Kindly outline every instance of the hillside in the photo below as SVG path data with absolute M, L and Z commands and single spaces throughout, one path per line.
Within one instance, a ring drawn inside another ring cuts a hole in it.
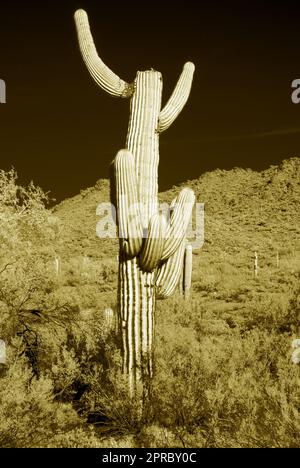
M 253 250 L 259 250 L 264 257 L 276 251 L 285 255 L 299 250 L 300 230 L 300 214 L 299 210 L 300 192 L 300 158 L 293 158 L 283 162 L 280 166 L 274 166 L 262 172 L 258 172 L 237 168 L 229 171 L 221 170 L 203 174 L 200 178 L 184 183 L 195 191 L 197 202 L 205 203 L 205 242 L 203 251 L 214 254 L 218 251 L 237 256 L 248 251 L 250 256 Z M 95 259 L 117 254 L 117 242 L 106 239 L 99 239 L 96 235 L 96 224 L 99 219 L 96 215 L 96 209 L 99 203 L 109 201 L 109 181 L 101 179 L 94 187 L 81 191 L 79 195 L 64 201 L 55 207 L 53 211 L 60 221 L 64 245 L 61 253 L 69 256 L 86 255 Z M 160 201 L 171 201 L 181 188 L 174 187 L 168 191 L 160 194 Z
M 253 301 L 265 299 L 270 295 L 281 296 L 299 276 L 300 264 L 300 158 L 293 158 L 284 161 L 280 166 L 273 166 L 262 172 L 236 168 L 229 171 L 221 170 L 203 174 L 200 178 L 185 183 L 195 191 L 197 202 L 205 203 L 205 240 L 202 249 L 194 251 L 193 274 L 193 299 L 199 306 L 204 307 L 211 318 L 215 317 L 226 320 L 234 316 L 239 322 L 243 322 L 253 309 Z M 54 214 L 60 219 L 62 243 L 60 254 L 62 259 L 69 265 L 70 259 L 75 258 L 80 269 L 87 257 L 94 269 L 101 271 L 105 267 L 111 274 L 106 274 L 102 289 L 110 291 L 109 301 L 114 305 L 117 276 L 117 259 L 118 247 L 116 239 L 99 239 L 96 235 L 96 208 L 99 203 L 109 201 L 109 180 L 99 180 L 95 187 L 86 189 L 73 198 L 66 200 L 54 208 Z M 170 202 L 182 187 L 174 187 L 166 192 L 160 194 L 160 202 Z M 259 265 L 259 278 L 254 278 L 254 251 L 258 251 Z

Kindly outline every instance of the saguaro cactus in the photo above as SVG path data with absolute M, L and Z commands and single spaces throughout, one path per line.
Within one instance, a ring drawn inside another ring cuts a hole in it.
M 259 266 L 258 259 L 258 254 L 256 250 L 254 253 L 254 274 L 256 278 L 258 275 Z
M 6 84 L 4 80 L 0 79 L 0 105 L 2 102 L 2 104 L 6 103 Z
M 192 263 L 193 249 L 191 244 L 187 243 L 186 247 L 185 248 L 184 265 L 183 274 L 183 289 L 184 295 L 186 299 L 189 297 L 191 287 L 192 279 Z
M 0 364 L 6 364 L 6 345 L 4 341 L 0 339 Z
M 185 187 L 172 203 L 172 212 L 169 223 L 158 210 L 158 185 L 159 135 L 170 127 L 186 103 L 190 92 L 195 66 L 190 62 L 186 63 L 176 86 L 167 104 L 161 110 L 162 75 L 156 70 L 138 71 L 133 83 L 129 84 L 122 80 L 105 65 L 97 54 L 89 26 L 87 15 L 83 10 L 79 10 L 74 14 L 82 56 L 91 75 L 98 85 L 111 95 L 130 99 L 130 114 L 126 145 L 126 149 L 119 151 L 112 164 L 113 184 L 112 192 L 117 211 L 117 222 L 120 241 L 118 298 L 119 313 L 122 330 L 123 354 L 123 370 L 128 376 L 131 395 L 152 376 L 152 352 L 155 302 L 157 298 L 165 298 L 172 294 L 178 283 L 182 271 L 185 248 L 185 237 L 195 199 L 193 191 Z
M 54 261 L 54 268 L 56 276 L 58 277 L 60 272 L 60 263 L 59 258 L 55 256 Z

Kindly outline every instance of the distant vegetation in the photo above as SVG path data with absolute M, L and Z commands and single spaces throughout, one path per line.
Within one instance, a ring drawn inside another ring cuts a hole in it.
M 138 403 L 128 398 L 120 367 L 120 344 L 115 330 L 116 324 L 106 309 L 116 310 L 117 259 L 118 249 L 117 240 L 96 238 L 96 208 L 100 201 L 109 201 L 109 182 L 104 180 L 50 210 L 47 206 L 47 196 L 32 184 L 26 188 L 18 186 L 15 171 L 0 172 L 0 337 L 7 345 L 7 364 L 0 364 L 0 447 L 300 447 L 300 366 L 291 362 L 292 340 L 300 336 L 300 159 L 293 158 L 260 173 L 237 168 L 230 171 L 216 170 L 186 184 L 195 191 L 197 201 L 205 203 L 205 244 L 194 256 L 192 293 L 188 301 L 178 295 L 159 304 L 156 317 L 155 370 L 151 402 L 141 415 Z M 161 201 L 170 201 L 181 188 L 176 187 L 160 195 Z M 254 275 L 254 251 L 259 259 L 258 276 Z

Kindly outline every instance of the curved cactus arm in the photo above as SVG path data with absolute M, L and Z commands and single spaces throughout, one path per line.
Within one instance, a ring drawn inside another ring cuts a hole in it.
M 149 223 L 148 236 L 142 249 L 140 256 L 140 266 L 142 270 L 150 272 L 154 270 L 159 265 L 163 251 L 164 247 L 165 239 L 167 228 L 167 222 L 163 214 L 154 214 L 151 218 Z
M 161 267 L 155 281 L 157 299 L 165 299 L 172 295 L 176 288 L 181 277 L 182 270 L 183 266 L 183 261 L 185 250 L 185 239 L 182 239 L 178 249 L 176 251 Z
M 170 98 L 165 106 L 161 111 L 159 117 L 158 128 L 158 132 L 161 133 L 169 128 L 174 121 L 182 110 L 188 99 L 190 93 L 195 67 L 192 62 L 188 62 L 184 65 L 183 70 L 172 94 Z
M 113 162 L 114 176 L 115 196 L 118 226 L 118 232 L 121 243 L 121 250 L 125 253 L 127 257 L 133 257 L 138 255 L 142 246 L 143 236 L 143 231 L 141 221 L 140 206 L 138 202 L 138 187 L 136 178 L 134 158 L 131 152 L 127 150 L 120 150 Z
M 121 79 L 108 67 L 103 63 L 96 50 L 90 28 L 87 14 L 84 10 L 80 9 L 75 12 L 74 18 L 76 26 L 81 54 L 90 74 L 96 83 L 104 90 L 113 96 L 122 97 L 130 97 L 133 91 L 132 86 Z
M 195 196 L 193 190 L 188 188 L 184 188 L 180 193 L 177 198 L 172 201 L 171 207 L 174 208 L 167 231 L 165 244 L 161 260 L 164 261 L 173 255 L 178 248 L 183 238 L 185 238 L 192 212 L 195 201 Z

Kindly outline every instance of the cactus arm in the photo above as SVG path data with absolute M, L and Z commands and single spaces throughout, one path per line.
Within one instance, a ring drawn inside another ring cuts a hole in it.
M 195 201 L 195 196 L 193 191 L 188 188 L 184 188 L 176 199 L 172 201 L 171 207 L 175 207 L 173 213 L 171 217 L 166 236 L 166 240 L 161 260 L 164 261 L 173 255 L 178 248 L 182 240 L 186 236 L 186 232 L 190 221 L 192 211 Z
M 127 257 L 134 257 L 139 253 L 142 246 L 142 242 L 143 232 L 141 222 L 141 218 L 138 200 L 138 192 L 134 159 L 132 153 L 127 150 L 120 150 L 113 163 L 115 181 L 117 218 L 118 222 L 118 231 L 121 245 L 121 249 Z
M 164 247 L 165 239 L 167 228 L 167 223 L 164 215 L 158 214 L 154 214 L 151 218 L 149 223 L 148 236 L 145 241 L 143 248 L 140 255 L 140 266 L 142 270 L 150 272 L 154 270 L 159 265 L 163 251 Z
M 182 110 L 188 99 L 190 93 L 195 67 L 192 62 L 187 62 L 184 66 L 182 72 L 178 81 L 170 98 L 165 106 L 161 111 L 159 117 L 158 128 L 158 132 L 161 133 L 169 128 L 174 121 Z
M 121 79 L 108 67 L 103 63 L 96 50 L 90 28 L 87 14 L 84 10 L 80 9 L 75 12 L 74 18 L 76 26 L 81 54 L 90 74 L 96 83 L 104 90 L 111 95 L 119 97 L 130 97 L 133 91 L 132 87 L 127 83 Z
M 182 271 L 184 254 L 185 250 L 185 239 L 182 239 L 178 249 L 176 251 L 161 267 L 156 278 L 155 284 L 156 286 L 156 295 L 157 299 L 165 299 L 171 296 L 175 290 L 177 286 L 181 276 Z

